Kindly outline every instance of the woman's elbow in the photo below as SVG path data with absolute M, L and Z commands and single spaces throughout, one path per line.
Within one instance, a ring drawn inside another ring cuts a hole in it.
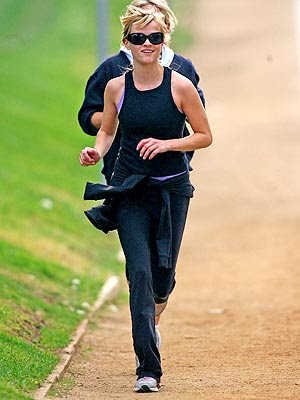
M 199 135 L 199 139 L 197 149 L 205 148 L 210 146 L 211 145 L 213 141 L 212 134 L 209 132 L 205 133 L 200 133 Z
M 211 133 L 207 134 L 209 135 L 206 135 L 207 144 L 206 147 L 209 147 L 213 142 L 213 138 Z

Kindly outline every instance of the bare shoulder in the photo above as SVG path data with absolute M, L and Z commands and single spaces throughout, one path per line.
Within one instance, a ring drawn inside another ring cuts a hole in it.
M 184 92 L 191 91 L 195 90 L 193 83 L 187 78 L 179 73 L 175 71 L 172 71 L 172 75 L 171 82 L 173 88 L 177 91 Z
M 114 78 L 108 81 L 107 85 L 106 86 L 106 92 L 110 95 L 116 95 L 121 91 L 124 89 L 125 83 L 125 78 L 123 74 L 122 76 Z

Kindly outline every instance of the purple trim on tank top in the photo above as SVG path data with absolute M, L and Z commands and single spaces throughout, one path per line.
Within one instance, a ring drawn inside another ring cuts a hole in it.
M 117 111 L 119 115 L 124 101 L 125 95 L 125 87 L 124 90 L 123 90 L 121 98 L 117 106 Z M 182 115 L 183 113 L 184 112 L 177 107 L 178 110 Z
M 117 106 L 117 111 L 119 115 L 120 112 L 124 101 L 125 93 L 125 87 L 124 90 L 123 90 L 121 98 Z
M 183 174 L 187 172 L 185 171 L 182 172 L 174 175 L 160 177 L 156 177 L 150 176 L 150 178 L 161 181 L 167 180 L 167 179 L 175 177 Z

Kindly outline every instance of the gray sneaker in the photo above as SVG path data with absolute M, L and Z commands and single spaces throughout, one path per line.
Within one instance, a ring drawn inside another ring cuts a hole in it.
M 158 325 L 156 325 L 155 328 L 155 341 L 157 349 L 160 351 L 160 350 L 162 344 L 162 340 L 160 332 L 158 328 Z M 140 363 L 139 362 L 137 355 L 135 355 L 136 367 L 137 368 L 138 368 Z
M 158 392 L 158 391 L 160 388 L 160 384 L 154 378 L 150 377 L 144 377 L 137 380 L 134 386 L 134 392 L 140 392 L 144 393 L 151 392 Z

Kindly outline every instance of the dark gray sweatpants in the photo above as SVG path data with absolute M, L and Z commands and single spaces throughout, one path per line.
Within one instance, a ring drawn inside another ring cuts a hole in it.
M 126 274 L 129 281 L 130 297 L 130 307 L 132 322 L 132 330 L 134 349 L 140 363 L 136 372 L 138 378 L 150 376 L 160 381 L 162 372 L 159 352 L 155 344 L 155 304 L 165 301 L 175 286 L 175 270 L 186 219 L 190 198 L 170 192 L 170 205 L 172 225 L 172 268 L 159 267 L 156 243 L 156 234 L 158 229 L 162 202 L 161 188 L 151 186 L 142 186 L 127 194 L 120 200 L 117 210 L 117 228 L 120 240 L 126 259 Z

